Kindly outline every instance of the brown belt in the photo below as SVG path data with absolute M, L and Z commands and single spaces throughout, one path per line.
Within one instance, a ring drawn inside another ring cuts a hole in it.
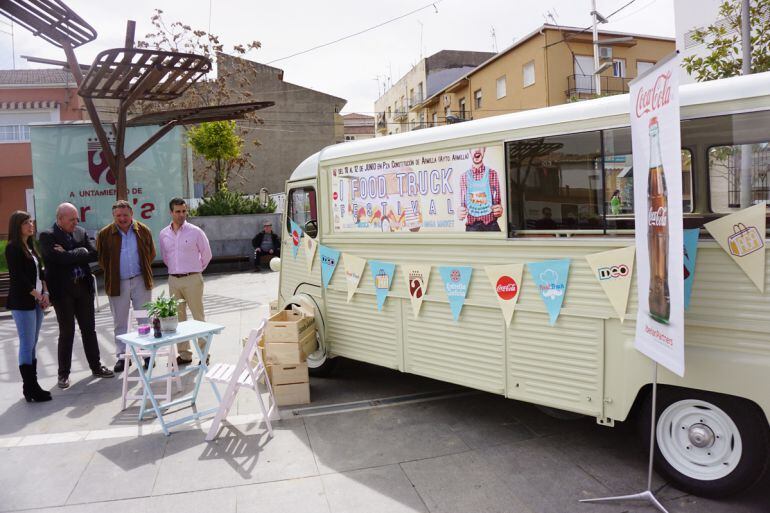
M 176 278 L 180 278 L 185 277 L 196 274 L 200 274 L 197 272 L 193 272 L 189 273 L 173 274 L 170 275 Z

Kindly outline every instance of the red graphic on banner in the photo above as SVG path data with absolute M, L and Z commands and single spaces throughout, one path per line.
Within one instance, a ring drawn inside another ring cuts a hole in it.
M 496 286 L 496 291 L 499 297 L 504 300 L 510 300 L 515 298 L 518 292 L 518 285 L 512 277 L 508 276 L 501 276 L 498 280 Z

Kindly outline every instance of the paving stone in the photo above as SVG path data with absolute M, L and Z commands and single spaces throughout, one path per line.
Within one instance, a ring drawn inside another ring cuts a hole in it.
M 330 511 L 322 481 L 318 476 L 305 478 L 263 483 L 234 488 L 237 498 L 237 513 L 329 513 Z M 360 511 L 370 511 L 367 507 L 365 509 Z
M 342 473 L 329 474 L 321 476 L 329 504 L 332 513 L 356 513 L 364 511 L 368 513 L 428 513 L 427 508 L 402 470 L 397 464 L 388 466 L 366 469 Z

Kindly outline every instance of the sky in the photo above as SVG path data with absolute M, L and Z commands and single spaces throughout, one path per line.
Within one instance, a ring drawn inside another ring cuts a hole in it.
M 585 27 L 591 24 L 591 0 L 439 0 L 432 4 L 427 0 L 296 0 L 292 1 L 236 0 L 141 0 L 121 1 L 65 0 L 66 4 L 96 29 L 98 36 L 96 40 L 75 50 L 80 62 L 89 65 L 99 51 L 123 46 L 126 20 L 131 19 L 137 22 L 137 40 L 152 30 L 150 20 L 155 8 L 163 9 L 165 22 L 179 21 L 220 36 L 226 50 L 235 44 L 259 40 L 262 47 L 247 54 L 247 58 L 283 69 L 285 81 L 347 99 L 343 113 L 357 112 L 373 115 L 374 103 L 388 83 L 394 83 L 422 58 L 442 50 L 501 51 L 547 22 L 567 26 Z M 674 37 L 674 0 L 600 0 L 596 0 L 598 12 L 606 16 L 621 8 L 601 29 Z M 64 60 L 63 52 L 19 26 L 14 27 L 14 52 L 6 18 L 0 16 L 0 69 L 12 69 L 14 53 L 16 69 L 45 67 L 19 58 L 24 55 Z M 282 58 L 361 31 L 365 32 L 337 43 L 288 59 Z

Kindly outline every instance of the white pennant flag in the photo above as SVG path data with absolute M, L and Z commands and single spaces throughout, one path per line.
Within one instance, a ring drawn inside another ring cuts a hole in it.
M 356 291 L 366 265 L 366 259 L 352 255 L 353 254 L 343 253 L 342 258 L 347 286 L 348 293 L 347 298 L 347 302 L 349 303 Z
M 624 321 L 632 278 L 636 249 L 635 245 L 585 256 L 588 263 L 620 319 L 621 323 Z
M 311 237 L 306 235 L 301 241 L 303 246 L 305 250 L 307 270 L 308 274 L 312 273 L 312 269 L 314 260 L 315 253 L 317 248 L 317 242 Z
M 403 267 L 404 275 L 411 302 L 414 317 L 418 318 L 421 305 L 427 291 L 431 268 L 430 264 L 405 264 Z
M 516 304 L 520 295 L 524 265 L 522 264 L 506 264 L 508 265 L 486 266 L 485 270 L 500 305 L 507 326 L 510 326 Z

